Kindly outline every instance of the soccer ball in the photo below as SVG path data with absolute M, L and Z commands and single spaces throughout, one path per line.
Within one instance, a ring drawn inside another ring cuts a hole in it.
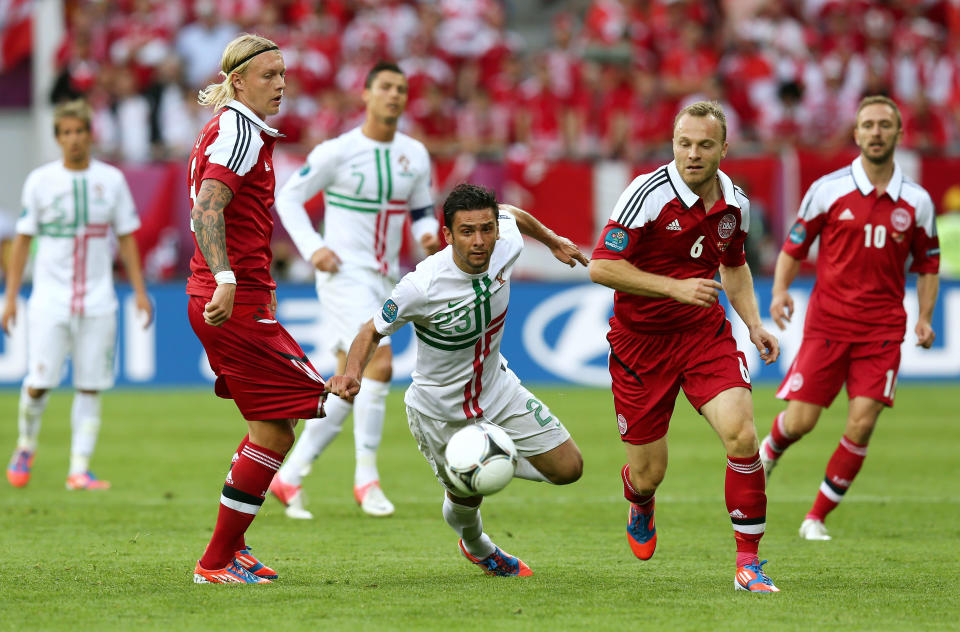
M 445 470 L 448 478 L 456 489 L 467 496 L 488 495 L 498 492 L 506 486 L 514 476 L 518 457 L 514 443 L 503 429 L 493 424 L 481 422 L 464 427 L 452 436 L 445 449 Z

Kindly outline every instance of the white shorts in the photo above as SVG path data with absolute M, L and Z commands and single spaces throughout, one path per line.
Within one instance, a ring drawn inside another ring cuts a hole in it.
M 444 451 L 452 435 L 467 425 L 483 421 L 501 426 L 514 442 L 519 456 L 528 457 L 545 453 L 561 445 L 570 438 L 570 434 L 558 419 L 524 387 L 517 382 L 513 395 L 514 400 L 507 409 L 516 409 L 516 404 L 530 412 L 501 419 L 492 419 L 485 417 L 470 420 L 446 421 L 429 417 L 406 405 L 408 424 L 421 452 L 432 468 L 437 479 L 450 491 L 458 493 L 446 477 Z M 526 405 L 531 401 L 540 403 L 540 407 Z
M 375 271 L 356 267 L 347 268 L 341 267 L 340 271 L 333 274 L 318 272 L 316 286 L 322 313 L 324 330 L 329 337 L 331 350 L 347 352 L 352 342 L 362 326 L 380 310 L 394 288 L 394 282 Z M 379 345 L 390 345 L 390 338 L 385 336 Z
M 116 312 L 93 316 L 52 317 L 44 305 L 35 304 L 31 301 L 28 305 L 28 371 L 24 382 L 29 388 L 50 389 L 59 386 L 62 378 L 65 359 L 70 355 L 72 364 L 72 378 L 74 389 L 99 391 L 111 388 L 115 382 Z

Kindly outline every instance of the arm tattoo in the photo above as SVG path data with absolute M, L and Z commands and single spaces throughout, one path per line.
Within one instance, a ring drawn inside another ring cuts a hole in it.
M 191 212 L 191 218 L 198 245 L 213 275 L 231 269 L 227 254 L 225 232 L 224 209 L 232 199 L 233 194 L 229 187 L 216 179 L 204 179 Z

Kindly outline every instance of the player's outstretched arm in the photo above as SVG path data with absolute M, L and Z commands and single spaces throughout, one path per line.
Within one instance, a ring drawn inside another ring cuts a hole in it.
M 589 260 L 572 241 L 555 233 L 530 214 L 514 206 L 503 204 L 499 206 L 511 213 L 515 218 L 519 232 L 536 240 L 548 247 L 557 259 L 571 267 L 575 267 L 577 262 L 585 266 L 589 265 Z
M 215 279 L 219 273 L 231 273 L 230 265 L 227 253 L 225 232 L 224 209 L 232 199 L 233 193 L 227 185 L 215 179 L 205 179 L 201 184 L 191 215 L 192 224 L 199 248 Z M 214 326 L 220 326 L 231 317 L 237 280 L 221 282 L 222 275 L 211 301 L 206 304 L 204 314 L 205 323 Z
M 26 234 L 17 234 L 13 242 L 7 268 L 5 297 L 2 318 L 2 328 L 9 335 L 16 319 L 17 305 L 17 300 L 22 281 L 23 272 L 28 258 L 33 236 Z
M 918 316 L 918 321 L 915 328 L 915 332 L 917 336 L 917 346 L 930 349 L 935 339 L 935 333 L 932 327 L 932 317 L 939 289 L 939 278 L 937 274 L 919 274 L 917 281 L 917 290 L 919 307 Z
M 348 352 L 343 376 L 338 374 L 326 381 L 326 392 L 333 394 L 351 403 L 360 389 L 360 380 L 363 372 L 373 355 L 380 341 L 384 336 L 378 333 L 372 319 L 363 325 L 352 343 Z
M 760 316 L 751 273 L 748 264 L 731 267 L 720 265 L 719 270 L 723 287 L 732 306 L 747 326 L 751 341 L 756 347 L 765 363 L 769 365 L 775 361 L 779 355 L 779 344 L 777 339 L 763 328 Z
M 709 307 L 716 303 L 721 285 L 713 279 L 694 278 L 678 279 L 643 271 L 624 259 L 592 259 L 589 264 L 590 277 L 592 281 L 619 291 L 642 296 L 670 298 L 682 303 L 703 307 Z
M 781 330 L 785 330 L 786 324 L 790 322 L 794 309 L 793 300 L 788 291 L 800 268 L 801 262 L 781 250 L 778 256 L 775 268 L 775 275 L 772 292 L 772 298 L 770 306 L 770 314 L 774 321 Z
M 146 287 L 141 265 L 138 247 L 135 239 L 132 234 L 125 234 L 117 237 L 118 255 L 123 264 L 130 282 L 134 289 L 136 306 L 138 310 L 144 316 L 142 327 L 146 329 L 153 320 L 153 309 L 152 304 L 147 294 Z

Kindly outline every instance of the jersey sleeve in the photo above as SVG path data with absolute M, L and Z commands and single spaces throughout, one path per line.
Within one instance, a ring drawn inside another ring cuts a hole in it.
M 498 227 L 499 231 L 498 246 L 502 243 L 508 246 L 512 251 L 510 254 L 511 258 L 518 256 L 523 247 L 523 239 L 518 227 L 515 217 L 507 209 L 501 208 L 498 211 Z
M 384 303 L 380 311 L 374 315 L 373 322 L 378 333 L 385 336 L 391 335 L 401 328 L 406 323 L 425 315 L 425 309 L 427 304 L 426 293 L 418 285 L 413 277 L 416 272 L 411 272 L 403 277 L 393 290 L 390 296 Z
M 241 187 L 243 178 L 256 164 L 263 142 L 258 128 L 244 117 L 229 109 L 220 114 L 217 137 L 206 147 L 206 154 L 209 158 L 199 180 L 214 179 L 224 183 L 236 195 Z
M 36 199 L 36 189 L 38 182 L 38 177 L 35 171 L 29 174 L 23 186 L 21 202 L 22 208 L 21 213 L 16 222 L 15 229 L 17 234 L 31 235 L 32 236 L 37 234 L 39 229 L 39 206 Z
M 116 182 L 116 197 L 113 218 L 113 229 L 116 235 L 120 236 L 130 234 L 139 229 L 141 224 L 130 189 L 124 177 L 120 171 L 115 172 Z
M 419 161 L 421 165 L 408 202 L 410 209 L 419 209 L 433 205 L 433 197 L 431 191 L 431 167 L 429 155 L 424 147 L 420 146 L 420 156 Z
M 803 260 L 807 257 L 810 247 L 821 231 L 826 221 L 828 208 L 825 200 L 821 194 L 821 188 L 818 181 L 813 184 L 805 195 L 801 205 L 797 220 L 792 227 L 783 246 L 782 251 L 796 259 Z
M 591 259 L 604 259 L 611 260 L 622 259 L 629 260 L 642 236 L 643 228 L 628 229 L 611 218 L 601 232 L 597 243 L 591 255 Z
M 318 145 L 310 152 L 304 165 L 287 180 L 277 193 L 275 203 L 279 218 L 303 258 L 308 261 L 313 253 L 325 246 L 325 241 L 313 225 L 305 208 L 306 203 L 333 182 L 339 155 L 338 144 L 334 141 L 327 141 Z
M 745 247 L 745 242 L 748 234 L 750 223 L 750 213 L 751 211 L 749 199 L 745 196 L 741 190 L 737 189 L 735 194 L 737 201 L 740 205 L 740 224 L 733 238 L 726 249 L 721 254 L 720 260 L 723 265 L 729 267 L 738 267 L 746 264 Z
M 937 274 L 939 270 L 940 251 L 939 240 L 936 227 L 936 216 L 932 201 L 929 195 L 925 194 L 918 203 L 915 214 L 916 225 L 912 236 L 911 251 L 913 261 L 909 269 L 912 273 L 923 274 Z

